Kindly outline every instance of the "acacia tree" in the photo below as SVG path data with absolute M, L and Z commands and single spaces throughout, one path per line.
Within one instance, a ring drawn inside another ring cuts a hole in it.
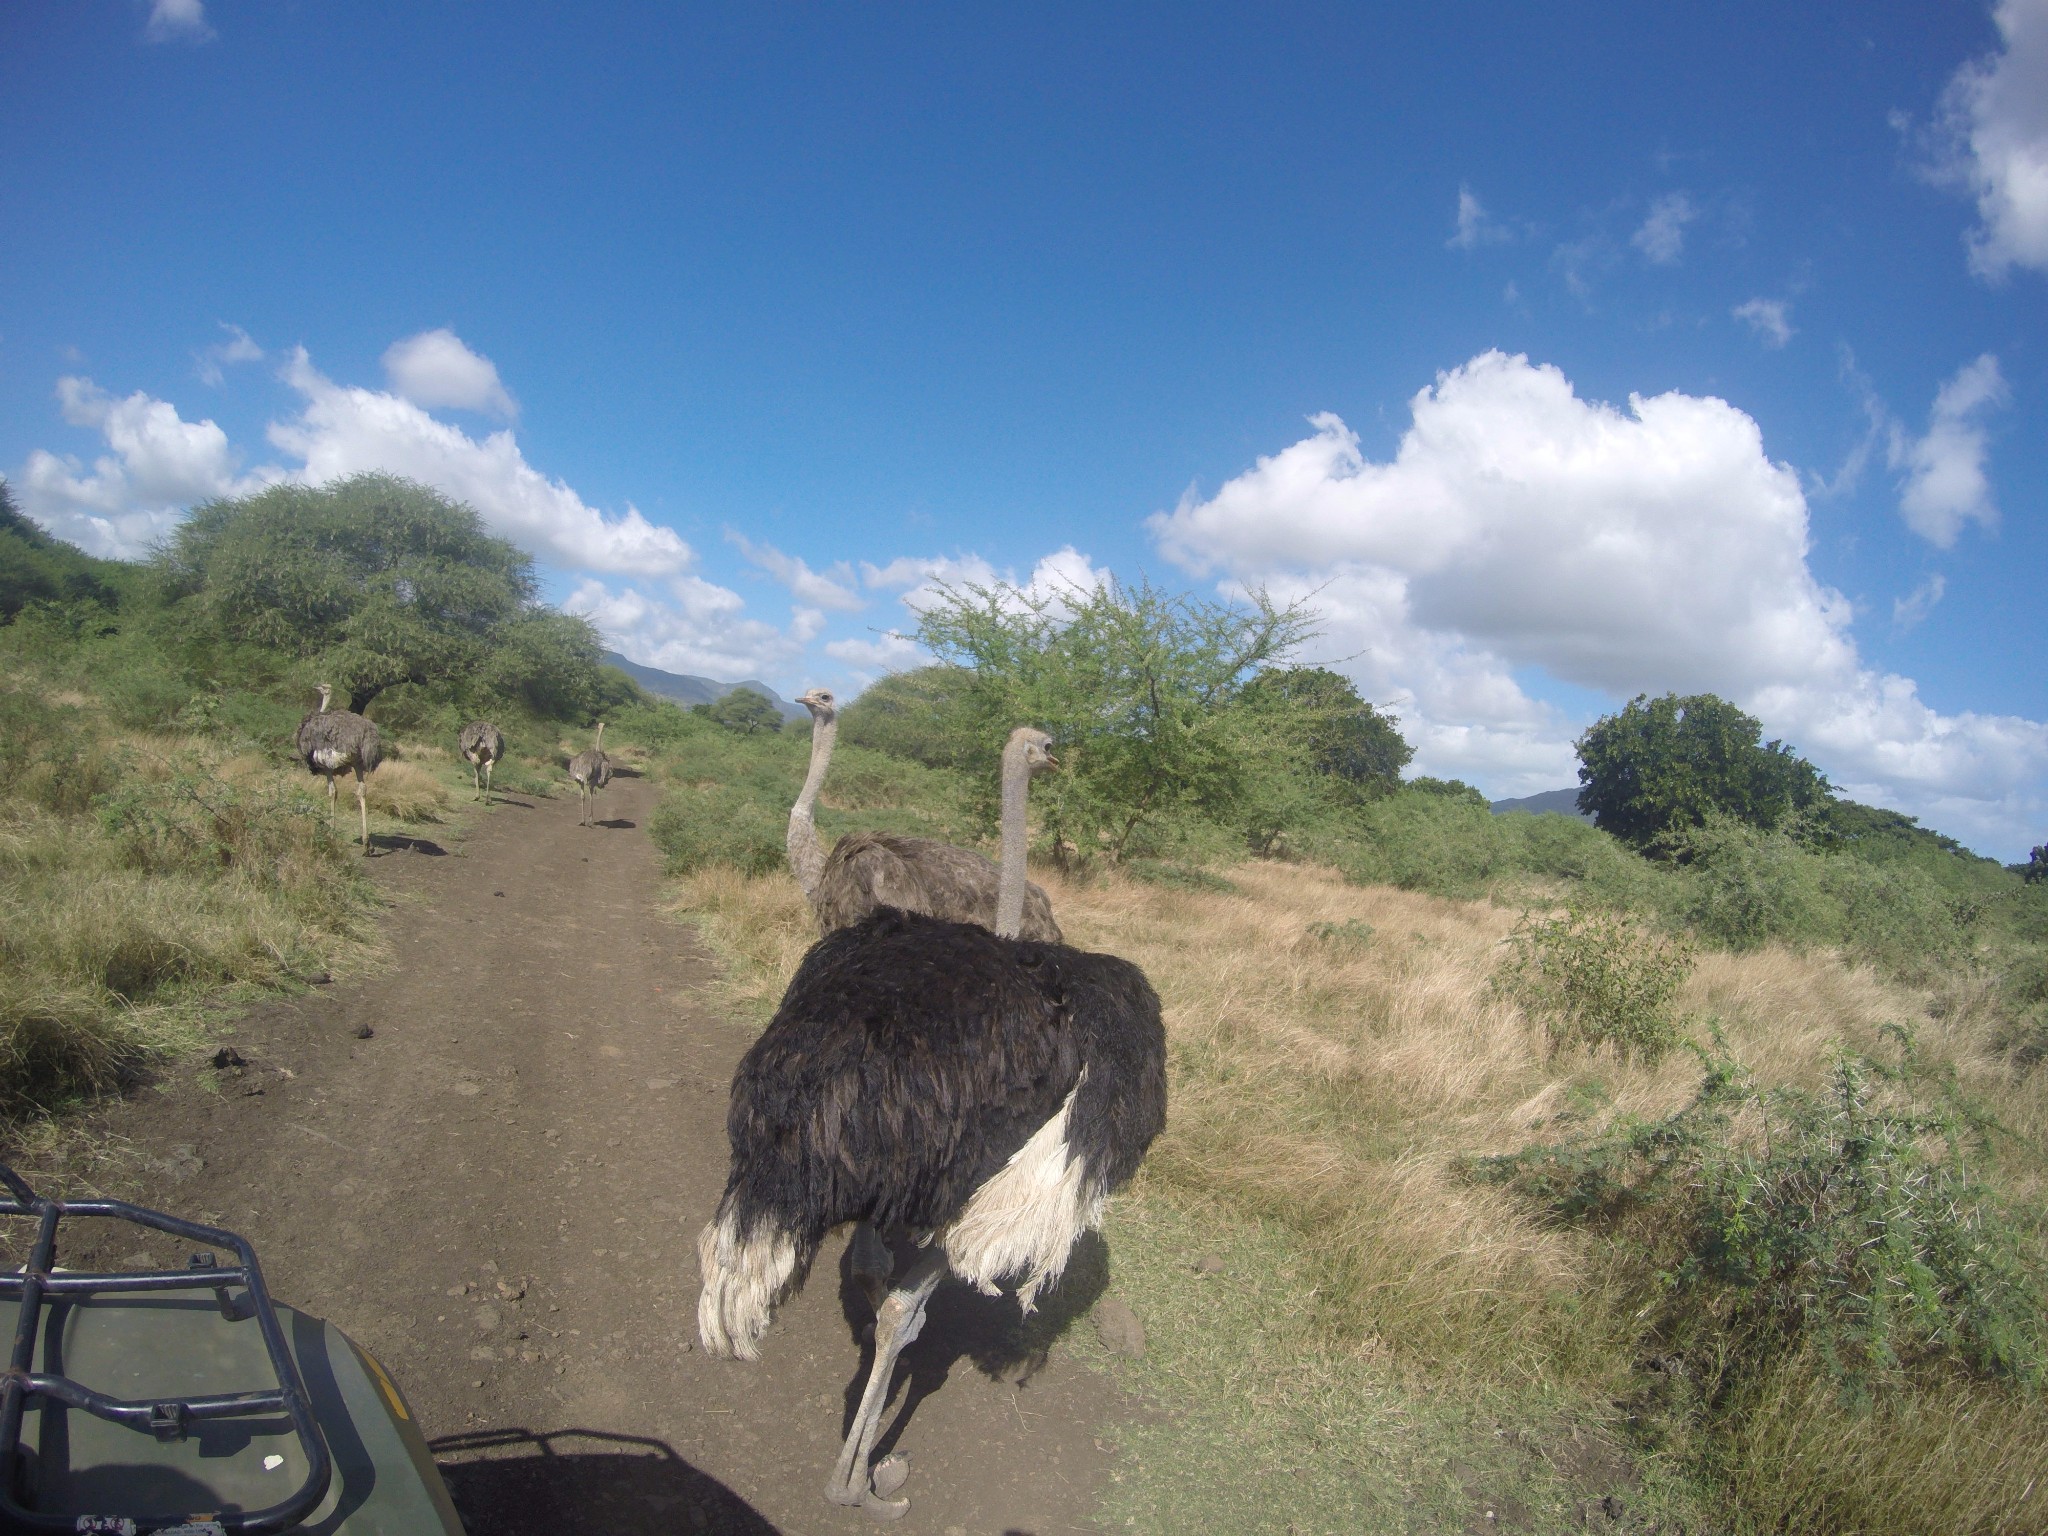
M 982 811 L 993 820 L 997 756 L 1010 728 L 1031 722 L 1053 733 L 1064 770 L 1033 792 L 1054 842 L 1121 860 L 1142 836 L 1182 813 L 1228 823 L 1240 811 L 1256 774 L 1278 770 L 1307 733 L 1274 730 L 1277 702 L 1262 711 L 1243 706 L 1245 685 L 1262 669 L 1282 661 L 1311 635 L 1311 614 L 1300 604 L 1277 606 L 1259 591 L 1239 603 L 1217 602 L 1114 581 L 1043 597 L 1005 585 L 944 586 L 920 619 L 917 638 L 943 662 L 966 670 L 953 696 L 963 761 L 985 788 Z
M 1655 699 L 1640 694 L 1619 712 L 1598 721 L 1579 738 L 1580 809 L 1593 815 L 1599 828 L 1646 849 L 1660 837 L 1700 826 L 1717 813 L 1766 830 L 1796 814 L 1825 808 L 1831 788 L 1821 772 L 1780 741 L 1762 742 L 1760 722 L 1712 693 L 1688 696 L 1668 694 Z
M 431 684 L 497 671 L 493 652 L 505 646 L 526 658 L 573 659 L 584 649 L 594 670 L 597 646 L 587 623 L 539 609 L 532 559 L 512 543 L 486 533 L 476 512 L 430 488 L 395 476 L 365 473 L 319 487 L 283 483 L 250 496 L 205 502 L 178 529 L 157 560 L 175 591 L 203 622 L 230 640 L 272 649 L 314 665 L 361 712 L 384 690 L 400 683 Z
M 780 732 L 784 723 L 783 716 L 771 701 L 754 689 L 736 686 L 710 703 L 691 706 L 692 712 L 707 717 L 719 725 L 743 735 L 750 735 L 757 731 Z

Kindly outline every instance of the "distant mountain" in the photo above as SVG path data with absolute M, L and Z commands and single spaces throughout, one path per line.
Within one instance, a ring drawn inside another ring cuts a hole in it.
M 1530 796 L 1491 802 L 1490 809 L 1496 814 L 1525 813 L 1533 814 L 1552 813 L 1568 815 L 1589 822 L 1595 818 L 1577 809 L 1578 788 L 1573 787 L 1544 792 Z
M 767 685 L 756 680 L 727 683 L 699 676 L 673 673 L 636 663 L 615 652 L 606 651 L 603 656 L 604 662 L 621 670 L 648 692 L 688 705 L 709 703 L 738 688 L 749 689 L 768 699 L 786 719 L 795 721 L 808 720 L 808 712 L 802 706 L 785 700 Z

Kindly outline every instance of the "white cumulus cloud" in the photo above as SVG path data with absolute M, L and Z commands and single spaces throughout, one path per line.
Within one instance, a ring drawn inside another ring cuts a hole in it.
M 381 360 L 395 393 L 424 408 L 450 407 L 487 413 L 509 419 L 517 416 L 517 405 L 501 381 L 494 363 L 470 349 L 452 330 L 439 328 L 401 339 L 390 346 Z
M 2016 265 L 2048 272 L 2048 0 L 2000 0 L 1993 11 L 2004 49 L 1962 67 L 1944 93 L 1940 117 L 1949 173 L 1975 197 L 1980 223 L 1968 236 L 1970 267 L 1981 276 L 1999 281 Z
M 565 611 L 589 617 L 612 647 L 636 662 L 665 670 L 703 676 L 727 682 L 774 673 L 789 665 L 816 631 L 798 621 L 789 632 L 745 615 L 745 600 L 738 593 L 696 576 L 681 576 L 650 590 L 654 583 L 629 583 L 613 586 L 594 578 L 581 581 L 562 606 Z
M 281 477 L 281 472 L 265 468 L 243 476 L 225 432 L 213 420 L 185 421 L 172 404 L 139 391 L 117 398 L 83 377 L 69 376 L 59 379 L 56 394 L 66 421 L 99 432 L 110 450 L 87 468 L 78 458 L 37 449 L 29 453 L 18 487 L 24 509 L 51 531 L 93 553 L 110 558 L 139 558 L 197 502 L 253 491 Z
M 904 589 L 901 601 L 913 614 L 921 613 L 940 598 L 942 587 L 969 587 L 1006 588 L 1020 599 L 1048 602 L 1057 616 L 1069 599 L 1100 587 L 1112 579 L 1111 573 L 1069 545 L 1040 558 L 1028 577 L 1019 578 L 1014 571 L 999 571 L 980 555 L 921 557 L 900 557 L 880 568 L 863 561 L 862 578 L 869 588 Z
M 630 504 L 623 514 L 607 515 L 588 505 L 565 482 L 547 477 L 528 464 L 509 428 L 478 439 L 432 416 L 414 402 L 391 393 L 338 385 L 317 372 L 302 347 L 290 354 L 283 377 L 304 399 L 297 417 L 269 425 L 268 436 L 275 447 L 303 461 L 297 477 L 315 485 L 359 472 L 382 471 L 418 480 L 474 507 L 488 526 L 550 562 L 573 569 L 657 578 L 682 573 L 692 562 L 692 549 L 672 530 L 652 524 Z
M 203 0 L 152 0 L 144 35 L 150 43 L 166 43 L 182 41 L 201 42 L 216 36 L 206 19 Z
M 1903 470 L 1900 509 L 1910 528 L 1941 548 L 1952 547 L 1966 521 L 1995 527 L 1998 513 L 1987 476 L 1988 435 L 1981 419 L 1987 412 L 2008 403 L 2008 390 L 1996 357 L 1986 353 L 1965 366 L 1938 390 L 1925 435 L 1915 438 L 1892 424 L 1888 457 L 1891 468 Z
M 1651 262 L 1661 265 L 1674 264 L 1683 253 L 1686 226 L 1698 217 L 1698 210 L 1685 192 L 1675 192 L 1656 197 L 1644 222 L 1631 237 L 1631 241 Z
M 1856 793 L 1935 818 L 1948 831 L 2007 847 L 2016 805 L 2041 806 L 2048 727 L 2013 717 L 1939 714 L 1920 700 L 1912 682 L 1864 667 L 1851 634 L 1852 606 L 1809 570 L 1807 507 L 1794 471 L 1767 458 L 1756 422 L 1723 400 L 1674 393 L 1630 400 L 1626 409 L 1579 399 L 1560 370 L 1490 351 L 1447 373 L 1412 399 L 1413 422 L 1390 461 L 1374 462 L 1335 415 L 1312 418 L 1312 435 L 1264 459 L 1205 500 L 1191 495 L 1149 524 L 1163 554 L 1186 570 L 1309 600 L 1326 615 L 1319 653 L 1340 658 L 1370 697 L 1393 706 L 1418 747 L 1418 768 L 1480 778 L 1497 793 L 1524 793 L 1570 782 L 1576 720 L 1541 697 L 1535 673 L 1620 701 L 1640 691 L 1715 691 L 1740 701 Z
M 782 583 L 800 603 L 838 612 L 859 612 L 866 604 L 854 587 L 854 575 L 850 567 L 841 562 L 822 573 L 812 569 L 802 559 L 788 555 L 773 546 L 753 541 L 737 531 L 728 529 L 726 537 L 747 560 Z
M 1775 349 L 1784 347 L 1795 332 L 1789 321 L 1790 306 L 1786 301 L 1765 299 L 1759 296 L 1733 308 L 1732 315 L 1748 324 L 1755 335 L 1768 347 Z

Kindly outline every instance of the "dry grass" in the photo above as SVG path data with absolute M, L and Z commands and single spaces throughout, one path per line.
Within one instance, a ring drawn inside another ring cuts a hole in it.
M 1144 968 L 1165 1002 L 1171 1073 L 1170 1123 L 1111 1227 L 1124 1293 L 1154 1317 L 1199 1304 L 1204 1326 L 1171 1330 L 1144 1370 L 1185 1405 L 1188 1434 L 1270 1442 L 1282 1456 L 1289 1434 L 1323 1439 L 1341 1462 L 1363 1445 L 1414 1462 L 1399 1498 L 1421 1498 L 1433 1473 L 1484 1451 L 1418 1449 L 1417 1436 L 1479 1433 L 1421 1426 L 1447 1402 L 1570 1403 L 1574 1424 L 1598 1426 L 1631 1390 L 1631 1329 L 1601 1252 L 1581 1235 L 1544 1226 L 1499 1190 L 1461 1177 L 1460 1160 L 1601 1127 L 1617 1115 L 1661 1116 L 1689 1101 L 1700 1083 L 1698 1063 L 1680 1051 L 1651 1066 L 1580 1051 L 1548 1053 L 1543 1027 L 1491 983 L 1518 915 L 1504 907 L 1346 883 L 1334 871 L 1253 863 L 1229 871 L 1234 893 L 1106 878 L 1081 886 L 1039 870 L 1071 943 L 1123 955 Z M 1809 1389 L 1785 1377 L 1743 1441 L 1758 1467 L 1784 1461 L 1792 1473 L 1752 1473 L 1742 1497 L 1790 1530 L 2043 1529 L 1986 1515 L 2040 1470 L 2048 1425 L 2037 1405 L 1999 1417 L 2009 1399 L 1957 1387 L 1946 1410 L 1930 1398 L 1905 1399 L 1890 1415 L 1859 1420 L 1799 1396 Z M 1990 1011 L 1885 982 L 1828 954 L 1704 953 L 1677 1004 L 1696 1034 L 1712 1019 L 1761 1081 L 1819 1086 L 1838 1046 L 1874 1048 L 1885 1024 L 1910 1025 L 2014 1131 L 2048 1129 L 2048 1094 L 1989 1052 Z M 791 880 L 711 869 L 677 882 L 678 905 L 730 959 L 730 1002 L 765 1018 L 815 932 Z M 1398 1514 L 1363 1515 L 1358 1477 L 1326 1477 L 1303 1464 L 1294 1501 L 1268 1502 L 1243 1528 L 1286 1529 L 1295 1509 L 1311 1528 L 1400 1528 Z M 1202 1459 L 1150 1435 L 1147 1467 L 1113 1500 L 1142 1524 L 1168 1530 L 1192 1508 L 1174 1487 L 1203 1483 Z M 1184 1277 L 1204 1229 L 1231 1247 L 1232 1271 L 1266 1262 L 1257 1305 L 1207 1305 Z M 1964 1480 L 1934 1476 L 1911 1498 L 1903 1483 L 1962 1452 L 1942 1413 L 1973 1423 L 1997 1470 L 1973 1505 Z M 2007 1182 L 2021 1198 L 2048 1180 L 2030 1152 Z M 1259 1410 L 1240 1424 L 1209 1397 L 1244 1394 Z
M 440 774 L 410 761 L 385 762 L 365 779 L 365 799 L 370 811 L 410 825 L 437 821 L 450 804 L 452 794 Z M 352 780 L 343 780 L 343 794 L 346 799 Z

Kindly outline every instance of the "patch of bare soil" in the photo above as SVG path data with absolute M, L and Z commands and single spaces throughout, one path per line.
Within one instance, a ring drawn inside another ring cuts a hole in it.
M 255 1243 L 276 1296 L 333 1319 L 384 1362 L 409 1395 L 474 1536 L 863 1530 L 871 1520 L 821 1498 L 841 1434 L 864 1378 L 866 1310 L 829 1247 L 805 1292 L 782 1311 L 756 1365 L 709 1360 L 695 1347 L 696 1235 L 723 1185 L 728 1078 L 752 1034 L 706 1005 L 713 965 L 691 934 L 659 913 L 659 859 L 644 830 L 656 793 L 645 780 L 621 778 L 603 796 L 601 826 L 578 827 L 576 801 L 506 796 L 460 845 L 396 839 L 369 866 L 398 903 L 388 921 L 393 961 L 381 974 L 264 1006 L 235 1022 L 228 1037 L 243 1065 L 197 1066 L 99 1116 L 99 1128 L 138 1153 L 98 1179 L 105 1192 L 239 1230 Z M 908 1532 L 1053 1534 L 1089 1529 L 1120 1398 L 1106 1380 L 1049 1349 L 1103 1290 L 1107 1258 L 1096 1244 L 1027 1330 L 1012 1303 L 943 1285 L 923 1337 L 905 1354 L 884 1446 L 910 1455 Z M 36 1170 L 53 1191 L 84 1193 L 60 1171 Z M 73 1265 L 132 1257 L 79 1249 L 63 1256 Z M 108 1244 L 149 1252 L 127 1232 Z

